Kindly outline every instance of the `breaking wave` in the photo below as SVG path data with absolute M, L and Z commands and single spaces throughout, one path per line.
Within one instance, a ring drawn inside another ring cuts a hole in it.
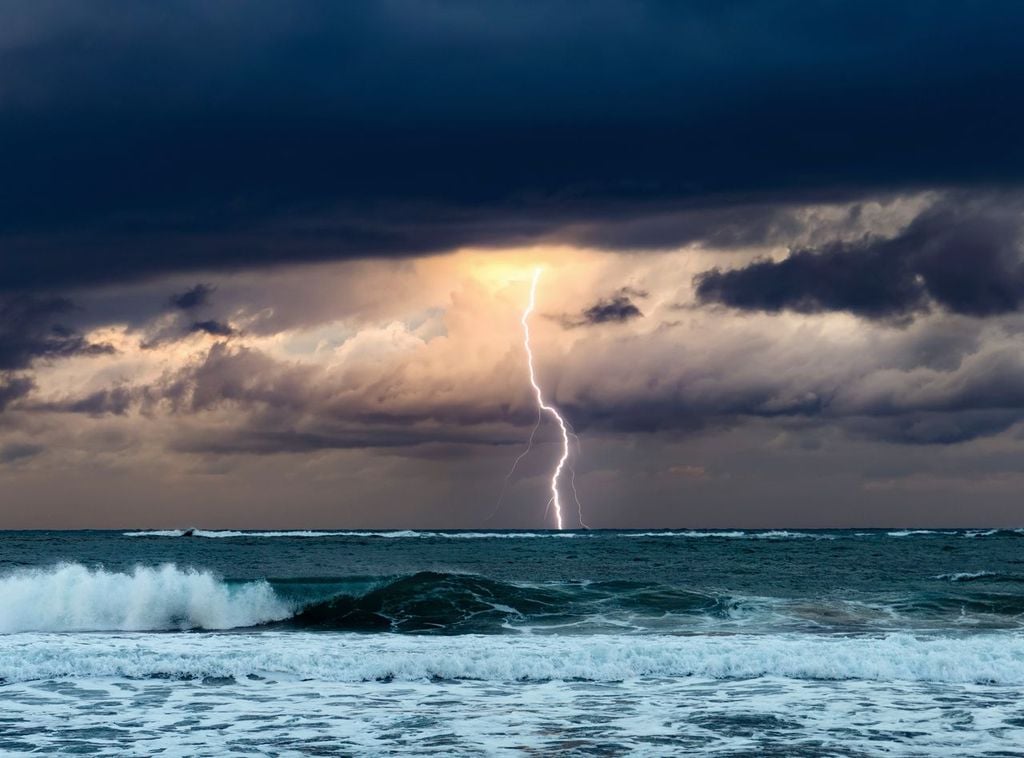
M 0 579 L 0 633 L 43 631 L 131 631 L 216 630 L 262 627 L 266 629 L 463 634 L 468 633 L 500 633 L 515 623 L 564 629 L 583 624 L 626 627 L 629 619 L 692 616 L 696 619 L 728 615 L 731 602 L 728 598 L 640 582 L 586 582 L 551 585 L 518 585 L 472 575 L 425 572 L 395 577 L 228 582 L 210 573 L 166 565 L 120 573 L 65 563 L 47 570 L 18 571 Z
M 98 568 L 89 568 L 76 564 L 62 564 L 52 568 L 19 571 L 0 578 L 0 633 L 32 631 L 149 631 L 194 629 L 226 629 L 250 626 L 286 618 L 292 614 L 292 609 L 265 580 L 230 586 L 209 572 L 183 569 L 168 565 L 153 568 L 138 567 L 127 573 L 111 572 Z
M 47 569 L 22 570 L 0 577 L 0 633 L 90 631 L 170 631 L 248 629 L 266 631 L 384 632 L 443 635 L 526 633 L 619 633 L 650 634 L 707 631 L 824 631 L 858 633 L 913 629 L 1020 628 L 1024 617 L 1024 594 L 992 591 L 988 584 L 973 590 L 919 591 L 896 597 L 857 600 L 732 596 L 643 581 L 588 581 L 533 584 L 513 583 L 476 575 L 426 571 L 402 576 L 292 579 L 232 582 L 205 571 L 180 568 L 172 564 L 117 572 L 64 563 Z M 1021 582 L 1018 576 L 978 573 L 940 575 L 934 578 L 952 582 Z

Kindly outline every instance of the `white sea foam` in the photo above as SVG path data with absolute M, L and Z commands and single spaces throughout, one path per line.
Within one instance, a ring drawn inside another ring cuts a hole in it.
M 179 635 L 102 634 L 76 636 L 36 634 L 0 636 L 0 677 L 10 682 L 69 677 L 242 677 L 256 675 L 278 680 L 308 679 L 330 681 L 463 679 L 488 681 L 567 680 L 619 681 L 650 677 L 697 677 L 727 679 L 773 676 L 801 680 L 852 680 L 1024 684 L 1024 635 L 1004 634 L 924 638 L 903 634 L 867 637 L 843 637 L 800 635 L 656 636 L 600 635 L 556 636 L 535 635 L 428 637 L 398 635 L 318 634 L 299 631 L 229 634 L 194 633 Z
M 127 574 L 73 564 L 63 564 L 50 568 L 19 571 L 0 577 L 0 633 L 32 631 L 125 630 L 222 629 L 250 626 L 289 617 L 293 609 L 276 596 L 269 584 L 262 581 L 230 586 L 209 572 L 179 569 L 175 566 L 137 567 Z
M 1019 755 L 1024 736 L 1020 713 L 1021 688 L 984 685 L 850 680 L 829 682 L 772 678 L 722 680 L 695 678 L 651 679 L 595 684 L 587 682 L 347 682 L 269 681 L 265 679 L 200 680 L 95 678 L 52 685 L 33 682 L 5 684 L 0 755 L 85 754 L 115 758 L 126 755 L 200 756 L 247 755 L 353 755 L 426 756 L 532 755 L 749 756 L 906 756 L 926 757 Z

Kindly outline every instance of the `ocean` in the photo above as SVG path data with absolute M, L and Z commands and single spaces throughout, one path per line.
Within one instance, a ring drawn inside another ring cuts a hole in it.
M 0 532 L 0 755 L 435 755 L 1024 756 L 1024 530 L 905 530 L 477 532 L 303 532 L 167 531 Z

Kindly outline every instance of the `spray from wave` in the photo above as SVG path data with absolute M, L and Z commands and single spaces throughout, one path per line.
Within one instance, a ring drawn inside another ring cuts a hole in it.
M 0 578 L 0 633 L 34 631 L 152 631 L 196 629 L 225 629 L 257 625 L 290 617 L 294 611 L 264 580 L 231 586 L 209 572 L 184 569 L 169 564 L 154 568 L 138 567 L 127 573 L 114 572 L 72 564 L 63 564 L 52 568 L 19 571 Z

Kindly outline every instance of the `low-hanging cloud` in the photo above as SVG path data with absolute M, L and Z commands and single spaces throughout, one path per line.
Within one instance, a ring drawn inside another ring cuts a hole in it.
M 983 317 L 1018 311 L 1024 303 L 1024 223 L 1021 215 L 1024 205 L 1019 196 L 984 198 L 953 196 L 926 209 L 893 238 L 866 238 L 852 242 L 839 242 L 815 249 L 797 249 L 780 261 L 760 260 L 735 270 L 712 269 L 699 274 L 694 281 L 698 300 L 705 304 L 719 304 L 744 310 L 775 312 L 786 310 L 807 313 L 843 311 L 867 318 L 886 319 L 911 317 L 935 306 L 955 314 Z

